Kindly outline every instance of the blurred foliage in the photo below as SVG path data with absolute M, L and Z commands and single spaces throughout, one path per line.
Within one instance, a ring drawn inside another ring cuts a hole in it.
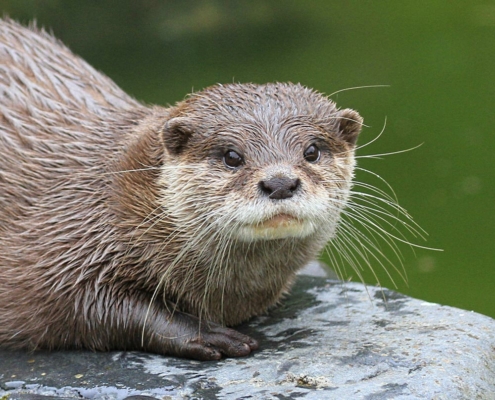
M 495 115 L 492 111 L 495 94 L 494 76 L 495 62 L 495 4 L 479 0 L 419 0 L 415 2 L 314 0 L 308 1 L 258 0 L 184 0 L 180 1 L 140 0 L 77 1 L 73 0 L 0 0 L 0 11 L 25 23 L 35 19 L 93 65 L 111 77 L 128 92 L 144 102 L 167 104 L 181 99 L 189 92 L 219 82 L 243 82 L 290 81 L 299 82 L 325 93 L 358 86 L 386 84 L 388 88 L 372 88 L 346 91 L 332 97 L 340 106 L 356 108 L 364 117 L 366 125 L 360 143 L 368 142 L 377 136 L 386 122 L 385 133 L 375 142 L 359 151 L 359 155 L 393 152 L 425 143 L 418 150 L 386 157 L 383 161 L 361 158 L 358 165 L 384 177 L 395 190 L 401 203 L 431 235 L 427 243 L 411 237 L 416 243 L 444 249 L 442 253 L 420 249 L 414 254 L 402 245 L 409 285 L 405 285 L 392 268 L 388 268 L 400 291 L 416 297 L 469 309 L 495 316 L 495 272 L 492 249 L 495 241 L 495 171 L 493 157 Z M 386 187 L 371 175 L 358 170 L 357 180 Z M 386 272 L 374 264 L 378 279 L 384 285 L 393 286 Z M 371 271 L 362 271 L 366 282 L 377 282 Z M 347 274 L 357 279 L 356 275 L 347 267 Z

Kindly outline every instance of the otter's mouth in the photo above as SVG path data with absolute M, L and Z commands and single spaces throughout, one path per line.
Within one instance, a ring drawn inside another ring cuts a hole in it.
M 281 213 L 269 218 L 254 226 L 255 229 L 270 229 L 285 228 L 294 225 L 300 224 L 300 221 L 295 217 L 291 215 L 285 213 Z
M 304 237 L 312 233 L 314 230 L 313 224 L 305 220 L 286 213 L 279 213 L 260 222 L 251 224 L 247 224 L 241 227 L 240 232 L 240 238 L 247 241 L 254 240 L 272 240 L 276 239 Z

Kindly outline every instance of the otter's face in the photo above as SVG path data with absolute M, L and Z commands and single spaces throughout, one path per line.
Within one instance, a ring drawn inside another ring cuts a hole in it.
M 363 119 L 353 110 L 337 110 L 334 103 L 320 95 L 298 85 L 273 84 L 261 86 L 249 85 L 233 85 L 210 88 L 178 105 L 164 129 L 164 138 L 167 150 L 175 162 L 175 166 L 163 170 L 163 202 L 170 210 L 170 216 L 181 224 L 198 227 L 197 235 L 224 235 L 230 239 L 248 242 L 289 238 L 303 238 L 316 234 L 326 241 L 332 237 L 349 193 L 354 165 L 354 147 Z M 181 204 L 181 208 L 174 209 L 174 204 Z

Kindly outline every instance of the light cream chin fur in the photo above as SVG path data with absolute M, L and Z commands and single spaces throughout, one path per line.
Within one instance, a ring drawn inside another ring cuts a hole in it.
M 238 239 L 246 242 L 258 240 L 270 240 L 290 238 L 304 238 L 314 233 L 316 228 L 310 221 L 294 219 L 293 220 L 278 224 L 271 224 L 268 226 L 264 224 L 256 225 L 242 225 L 235 233 Z

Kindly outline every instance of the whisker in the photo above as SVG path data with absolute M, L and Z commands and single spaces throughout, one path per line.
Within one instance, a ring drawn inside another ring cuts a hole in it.
M 350 87 L 338 90 L 326 96 L 329 98 L 339 93 L 340 93 L 353 90 L 371 88 L 382 88 L 386 87 L 387 88 L 391 86 L 389 85 L 364 85 L 362 86 Z
M 378 140 L 382 135 L 385 131 L 387 124 L 387 117 L 385 117 L 383 125 L 381 129 L 381 130 L 377 136 L 368 142 L 367 142 L 362 145 L 357 146 L 354 150 L 355 151 L 361 150 L 361 149 L 370 145 Z
M 385 156 L 392 155 L 400 154 L 415 150 L 421 147 L 424 143 L 421 143 L 411 148 L 400 150 L 392 152 L 377 154 L 359 156 L 355 156 L 355 159 L 366 158 L 377 158 Z

